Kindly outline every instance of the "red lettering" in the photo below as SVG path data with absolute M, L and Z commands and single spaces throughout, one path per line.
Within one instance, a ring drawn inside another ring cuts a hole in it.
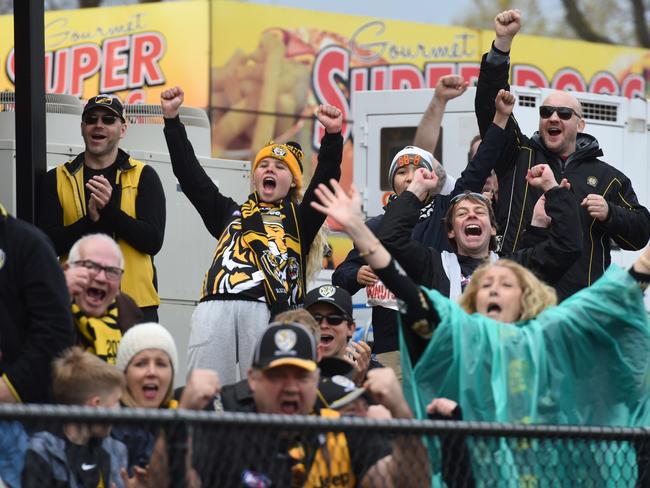
M 349 70 L 349 52 L 337 46 L 331 46 L 319 52 L 313 64 L 312 83 L 315 95 L 319 103 L 330 104 L 340 108 L 343 113 L 343 124 L 342 133 L 345 140 L 349 135 L 350 127 L 347 123 L 350 113 L 348 100 L 340 84 L 347 85 Z M 324 130 L 320 123 L 314 124 L 313 143 L 315 149 L 319 147 Z
M 130 60 L 129 79 L 129 86 L 133 88 L 143 86 L 146 84 L 150 86 L 164 84 L 165 80 L 161 69 L 159 63 L 164 53 L 165 44 L 164 39 L 161 34 L 155 33 L 133 34 L 132 41 L 132 48 Z
M 370 90 L 385 90 L 386 88 L 387 69 L 386 66 L 381 66 L 377 67 L 372 67 L 370 75 L 371 80 L 370 85 Z
M 623 95 L 628 98 L 645 98 L 646 84 L 645 79 L 641 75 L 632 73 L 626 76 L 621 84 L 621 88 Z
M 555 75 L 551 84 L 552 87 L 558 90 L 563 90 L 578 91 L 582 92 L 586 91 L 586 82 L 580 73 L 571 68 L 566 68 L 558 71 Z
M 368 68 L 355 68 L 351 70 L 351 77 L 350 75 L 352 81 L 351 86 L 353 92 L 367 90 L 368 88 Z
M 140 89 L 136 89 L 127 94 L 124 99 L 124 103 L 130 105 L 137 104 L 141 104 L 145 103 L 145 94 L 144 90 Z
M 81 97 L 83 93 L 83 81 L 96 74 L 100 67 L 100 48 L 95 44 L 82 44 L 71 47 L 72 56 L 72 60 L 70 86 L 70 94 L 74 96 Z
M 513 85 L 543 88 L 548 87 L 548 82 L 546 77 L 542 71 L 535 66 L 527 65 L 517 65 L 513 67 L 512 74 L 512 83 Z
M 6 63 L 6 69 L 7 75 L 11 82 L 15 84 L 15 52 L 13 48 L 12 48 L 9 53 Z
M 480 71 L 480 63 L 459 63 L 458 68 L 458 72 L 469 84 L 469 86 L 474 86 L 477 84 Z
M 103 57 L 104 61 L 100 76 L 100 87 L 99 91 L 102 93 L 110 93 L 116 91 L 127 89 L 128 75 L 125 70 L 128 66 L 129 58 L 128 54 L 129 44 L 129 37 L 120 37 L 107 40 L 103 45 Z
M 589 85 L 589 91 L 593 93 L 615 95 L 619 95 L 620 91 L 618 83 L 614 76 L 608 72 L 602 71 L 595 74 L 592 78 Z
M 429 63 L 424 66 L 425 80 L 425 86 L 429 88 L 435 88 L 436 85 L 439 79 L 443 76 L 451 74 L 454 74 L 454 63 Z
M 424 87 L 424 82 L 422 73 L 417 67 L 410 65 L 391 65 L 389 68 L 389 74 L 391 81 L 390 85 L 392 90 L 409 89 L 420 89 Z
M 66 75 L 69 56 L 69 47 L 51 52 L 45 53 L 45 64 L 46 92 L 51 93 L 66 93 L 68 80 Z

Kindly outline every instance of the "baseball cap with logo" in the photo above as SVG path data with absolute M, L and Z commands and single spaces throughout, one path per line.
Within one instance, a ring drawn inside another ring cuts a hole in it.
M 294 322 L 284 323 L 275 322 L 270 324 L 258 341 L 255 348 L 253 359 L 253 366 L 264 370 L 286 365 L 292 365 L 310 371 L 316 370 L 317 366 L 316 361 L 317 357 L 315 340 L 312 334 L 303 326 Z
M 361 396 L 366 392 L 365 388 L 357 387 L 351 379 L 345 376 L 340 375 L 336 375 L 331 377 L 321 377 L 318 389 L 318 398 L 325 408 L 337 409 L 347 405 Z
M 309 307 L 317 303 L 329 303 L 339 310 L 351 320 L 353 316 L 352 297 L 345 289 L 331 285 L 323 285 L 308 292 L 304 301 L 304 308 L 309 309 Z
M 89 99 L 83 110 L 82 118 L 90 111 L 95 109 L 102 108 L 109 110 L 119 117 L 124 123 L 125 121 L 123 114 L 124 109 L 122 104 L 118 97 L 108 94 L 100 94 Z

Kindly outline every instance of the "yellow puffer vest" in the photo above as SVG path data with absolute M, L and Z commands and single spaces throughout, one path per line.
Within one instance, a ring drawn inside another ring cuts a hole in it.
M 121 283 L 121 290 L 132 298 L 139 307 L 159 306 L 160 302 L 158 294 L 153 284 L 154 274 L 152 257 L 139 251 L 122 239 L 117 239 L 124 257 L 124 272 Z M 63 222 L 65 226 L 69 226 L 86 215 L 86 202 L 83 169 L 85 165 L 81 164 L 72 173 L 68 170 L 70 161 L 56 168 L 57 190 L 59 200 L 63 209 Z M 116 179 L 121 188 L 120 209 L 131 217 L 136 218 L 136 199 L 138 191 L 138 186 L 144 163 L 129 157 L 128 162 L 128 167 L 118 168 Z M 68 256 L 61 256 L 62 261 L 66 260 Z

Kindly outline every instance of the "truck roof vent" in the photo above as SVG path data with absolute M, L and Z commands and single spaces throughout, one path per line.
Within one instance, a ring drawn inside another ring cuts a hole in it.
M 164 125 L 162 109 L 160 105 L 148 104 L 132 104 L 130 105 L 125 105 L 124 110 L 125 117 L 130 124 L 151 124 Z M 179 113 L 181 120 L 186 126 L 190 126 L 206 128 L 210 127 L 209 119 L 206 112 L 202 109 L 191 107 L 181 107 Z
M 616 122 L 618 117 L 618 106 L 611 104 L 605 104 L 589 102 L 582 102 L 583 112 L 584 119 L 603 121 Z
M 46 113 L 53 113 L 66 114 L 81 115 L 83 108 L 80 100 L 72 95 L 48 93 L 45 95 L 46 105 Z M 15 92 L 8 92 L 0 92 L 0 111 L 2 112 L 15 111 Z
M 526 107 L 535 107 L 536 105 L 536 98 L 535 96 L 525 95 L 518 95 L 518 102 L 519 106 Z

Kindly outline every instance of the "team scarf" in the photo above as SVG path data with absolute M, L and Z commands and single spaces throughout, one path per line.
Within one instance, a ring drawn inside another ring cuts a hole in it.
M 116 362 L 117 350 L 122 337 L 122 332 L 118 324 L 118 312 L 117 303 L 114 301 L 107 309 L 105 313 L 102 317 L 95 317 L 87 316 L 79 307 L 76 303 L 72 303 L 72 311 L 80 343 L 85 350 L 94 354 L 108 363 L 114 365 Z
M 272 316 L 282 311 L 296 307 L 302 303 L 305 292 L 305 285 L 303 277 L 306 264 L 301 248 L 301 238 L 296 205 L 287 196 L 277 208 L 281 216 L 287 252 L 287 259 L 282 266 L 269 249 L 269 239 L 264 224 L 257 193 L 255 191 L 241 207 L 242 239 L 253 252 L 256 267 L 264 273 L 264 287 L 266 302 Z

